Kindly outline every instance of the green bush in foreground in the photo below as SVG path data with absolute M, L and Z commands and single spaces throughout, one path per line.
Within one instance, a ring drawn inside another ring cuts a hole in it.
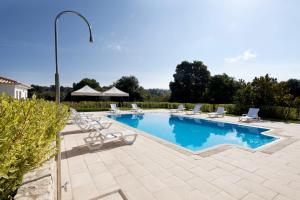
M 56 137 L 56 133 L 60 131 L 65 126 L 68 115 L 69 115 L 67 106 L 64 105 L 59 108 L 54 102 L 50 102 L 43 100 L 38 100 L 34 98 L 31 100 L 17 100 L 7 96 L 0 96 L 0 199 L 12 199 L 21 183 L 24 175 L 31 170 L 41 166 L 46 161 L 55 156 L 57 150 L 55 145 Z

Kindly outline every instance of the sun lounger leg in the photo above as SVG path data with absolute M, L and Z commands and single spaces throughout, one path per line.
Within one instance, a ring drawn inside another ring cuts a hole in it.
M 84 138 L 84 140 L 87 146 L 90 150 L 97 150 L 101 148 L 104 144 L 104 140 L 101 137 L 97 136 L 92 137 L 88 136 L 89 137 Z
M 127 136 L 125 136 L 121 139 L 126 143 L 124 144 L 128 144 L 129 145 L 134 143 L 137 137 L 137 134 L 133 134 L 135 135 Z M 129 141 L 126 139 L 128 137 L 133 137 L 133 139 Z

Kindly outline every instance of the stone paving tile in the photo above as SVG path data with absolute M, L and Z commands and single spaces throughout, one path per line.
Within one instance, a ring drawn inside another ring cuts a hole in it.
M 300 191 L 300 182 L 292 181 L 287 185 L 291 188 L 299 191 Z
M 98 154 L 100 157 L 103 163 L 108 167 L 119 163 L 119 162 L 114 156 L 112 153 L 108 153 L 107 151 L 99 153 Z
M 244 188 L 244 189 L 253 193 L 265 199 L 271 200 L 272 199 L 277 195 L 277 193 L 259 184 L 257 184 L 254 182 L 244 179 L 236 183 L 239 187 Z
M 151 192 L 156 192 L 160 190 L 165 189 L 167 186 L 164 184 L 157 178 L 152 175 L 145 175 L 147 176 L 139 177 L 138 179 L 147 190 Z
M 267 180 L 263 184 L 263 186 L 267 187 L 272 190 L 285 196 L 291 199 L 298 200 L 299 200 L 300 195 L 300 191 L 292 189 L 285 185 L 280 184 L 280 182 Z
M 251 162 L 244 159 L 238 159 L 232 162 L 231 163 L 231 164 L 236 166 L 237 167 L 241 168 L 250 172 L 253 172 L 259 169 L 257 165 L 256 164 L 256 163 Z
M 218 177 L 216 178 L 220 178 L 227 181 L 234 183 L 240 180 L 241 178 L 240 176 L 234 175 L 234 174 L 219 168 L 216 168 L 214 169 L 210 172 Z
M 168 171 L 170 170 L 160 167 L 162 168 L 155 169 L 151 171 L 151 174 L 156 177 L 160 179 L 168 178 L 169 177 L 173 175 Z
M 110 189 L 111 188 L 117 188 L 118 190 L 118 186 L 117 183 L 114 178 L 111 174 L 112 173 L 105 172 L 104 173 L 98 174 L 93 176 L 92 178 L 94 182 L 96 187 L 101 194 L 102 191 L 106 191 Z
M 87 171 L 87 167 L 83 160 L 80 156 L 76 157 L 73 157 L 68 159 L 69 172 L 71 175 L 74 174 L 80 173 L 86 171 Z
M 110 166 L 108 169 L 108 171 L 115 177 L 120 176 L 126 174 L 130 173 L 129 172 L 123 165 L 119 164 L 117 164 Z
M 200 161 L 196 162 L 196 165 L 200 167 L 205 170 L 209 171 L 217 167 L 212 161 L 206 158 L 202 160 L 198 160 Z M 210 161 L 212 162 L 209 162 Z
M 211 199 L 204 194 L 197 190 L 193 190 L 191 191 L 184 196 L 181 196 L 181 199 L 184 200 L 199 200 L 197 199 L 202 200 L 209 200 Z
M 79 173 L 71 175 L 70 180 L 71 178 L 71 183 L 72 187 L 77 188 L 75 187 L 80 187 L 88 184 L 92 184 L 93 182 L 89 173 L 87 172 L 82 172 L 84 173 Z
M 277 175 L 282 176 L 294 181 L 300 182 L 300 174 L 299 176 L 298 172 L 294 172 L 290 170 L 288 169 L 290 168 L 283 168 L 279 170 L 276 173 Z
M 225 192 L 221 192 L 211 198 L 210 200 L 235 200 L 238 198 L 235 198 L 227 193 Z
M 210 165 L 211 164 L 217 167 L 230 172 L 238 168 L 236 168 L 236 167 L 230 164 L 228 164 L 224 162 L 214 159 L 215 160 L 210 161 Z
M 239 199 L 240 198 L 244 197 L 248 192 L 247 190 L 243 189 L 237 185 L 232 183 L 228 181 L 226 181 L 222 179 L 216 179 L 218 180 L 214 180 L 212 183 L 227 193 L 234 197 Z
M 190 178 L 194 177 L 194 174 L 193 174 L 187 170 L 181 167 L 177 166 L 176 167 L 170 168 L 168 171 L 179 178 L 185 181 L 186 180 L 190 179 Z
M 291 200 L 291 199 L 284 196 L 280 194 L 276 196 L 273 200 Z
M 169 160 L 165 158 L 161 159 L 157 159 L 157 163 L 163 167 L 167 169 L 171 168 L 172 167 L 176 166 L 176 164 L 172 161 Z
M 150 174 L 150 172 L 142 167 L 142 166 L 138 164 L 136 164 L 129 166 L 128 169 L 130 173 L 137 177 L 140 177 L 145 176 Z
M 87 166 L 89 171 L 91 175 L 95 175 L 108 171 L 104 164 L 102 163 L 104 162 L 95 162 L 97 163 L 90 164 Z
M 79 187 L 75 187 L 71 190 L 73 190 L 73 199 L 76 200 L 85 200 L 95 198 L 98 196 L 99 196 L 99 194 L 94 184 L 86 184 Z
M 131 191 L 130 190 L 138 188 L 143 187 L 142 185 L 137 178 L 130 174 L 125 174 L 127 175 L 124 175 L 116 177 L 116 180 L 117 182 L 123 190 L 127 191 Z
M 100 161 L 101 161 L 97 154 L 93 153 L 89 153 L 84 155 L 83 156 L 84 160 L 86 163 L 87 164 L 91 164 L 96 163 Z
M 249 193 L 249 194 L 245 196 L 242 200 L 264 200 L 264 198 L 260 198 L 262 197 L 256 195 L 252 193 Z
M 211 171 L 207 171 L 203 169 L 200 167 L 196 167 L 191 169 L 190 168 L 190 172 L 192 172 L 194 174 L 207 181 L 211 181 L 218 178 L 218 176 Z
M 182 198 L 187 198 L 192 190 L 195 188 L 189 185 L 185 182 L 175 176 L 171 176 L 167 178 L 162 180 L 162 181 L 165 185 L 176 193 Z
M 124 200 L 120 194 L 116 193 L 109 195 L 104 197 L 98 200 Z
M 266 180 L 266 179 L 260 176 L 253 173 L 251 173 L 245 170 L 237 168 L 238 169 L 233 170 L 232 172 L 233 174 L 242 178 L 247 179 L 254 182 L 259 183 L 261 183 Z
M 267 179 L 270 179 L 281 184 L 287 184 L 291 182 L 292 180 L 291 181 L 288 177 L 282 176 L 280 176 L 275 173 L 278 171 L 271 169 L 273 168 L 262 168 L 254 172 L 256 175 L 261 176 Z
M 126 195 L 127 195 L 129 200 L 157 200 L 151 193 L 144 188 L 143 187 L 139 187 L 134 189 L 133 189 L 127 192 L 126 191 Z
M 157 200 L 181 200 L 181 198 L 173 191 L 167 188 L 163 189 L 157 192 L 154 192 L 153 195 Z
M 174 161 L 176 164 L 176 166 L 179 166 L 187 170 L 192 168 L 197 167 L 195 165 L 183 159 L 175 159 Z
M 193 187 L 200 191 L 205 197 L 211 197 L 215 195 L 221 191 L 220 189 L 213 185 L 209 183 L 198 177 L 195 177 L 187 181 L 188 184 Z
M 136 164 L 136 161 L 129 156 L 127 154 L 126 156 L 118 157 L 119 162 L 123 163 L 122 164 L 122 165 L 127 166 L 133 165 Z

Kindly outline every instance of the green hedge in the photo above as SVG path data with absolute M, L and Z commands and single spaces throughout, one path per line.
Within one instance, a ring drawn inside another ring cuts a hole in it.
M 294 108 L 290 108 L 285 107 L 273 106 L 261 106 L 259 115 L 264 118 L 278 119 L 287 120 L 300 120 L 299 109 Z M 84 101 L 80 102 L 64 102 L 64 104 L 74 108 L 79 111 L 106 111 L 110 109 L 110 103 L 114 103 L 118 104 L 118 102 L 111 102 L 107 101 L 103 102 Z M 202 109 L 201 107 L 202 112 L 213 112 L 218 106 L 222 106 L 226 109 L 228 114 L 236 115 L 240 115 L 247 112 L 250 106 L 244 105 L 240 106 L 233 104 L 210 104 L 202 103 Z M 134 102 L 140 107 L 146 109 L 155 109 L 159 108 L 166 109 L 172 109 L 177 108 L 180 103 L 160 102 Z M 124 102 L 118 105 L 122 109 L 130 109 L 133 102 Z M 184 106 L 188 109 L 192 109 L 195 104 L 185 103 Z
M 146 109 L 173 109 L 177 108 L 180 103 L 160 102 L 124 102 L 120 103 L 116 102 L 102 101 L 97 102 L 91 101 L 82 101 L 80 102 L 63 102 L 64 104 L 69 106 L 72 107 L 78 111 L 108 111 L 110 108 L 110 104 L 114 103 L 118 105 L 121 109 L 130 109 L 132 103 L 136 103 L 139 107 Z M 221 104 L 217 105 L 209 104 L 202 103 L 202 108 L 200 109 L 204 112 L 214 112 L 218 105 L 219 106 L 224 106 L 227 111 L 232 114 L 238 113 L 237 112 L 234 104 Z M 195 104 L 190 103 L 186 103 L 184 104 L 187 109 L 193 109 Z
M 50 102 L 33 98 L 32 100 L 17 100 L 7 96 L 0 96 L 0 178 L 0 199 L 12 199 L 21 183 L 24 175 L 28 172 L 40 166 L 55 155 L 57 150 L 55 145 L 56 137 L 56 133 L 62 129 L 65 125 L 69 114 L 67 106 L 61 106 L 60 109 L 56 106 L 54 102 Z

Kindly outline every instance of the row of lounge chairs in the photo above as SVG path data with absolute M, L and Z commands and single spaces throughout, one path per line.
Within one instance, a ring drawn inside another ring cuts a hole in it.
M 88 136 L 84 138 L 84 140 L 90 150 L 95 150 L 101 148 L 105 143 L 115 141 L 121 141 L 125 143 L 126 144 L 130 144 L 134 143 L 137 137 L 137 133 L 133 131 L 129 130 L 114 130 L 112 127 L 113 122 L 103 120 L 103 118 L 97 118 L 92 115 L 87 114 L 83 113 L 78 113 L 75 109 L 71 108 L 72 118 L 74 123 L 79 127 L 82 132 L 88 132 Z
M 247 122 L 254 121 L 259 121 L 260 119 L 259 115 L 258 117 L 259 108 L 249 108 L 248 112 L 247 114 L 243 114 L 239 119 L 239 121 L 243 121 Z M 227 111 L 226 112 L 224 107 L 218 107 L 216 111 L 214 112 L 208 113 L 208 117 L 212 118 L 215 117 L 224 117 Z M 194 108 L 185 112 L 185 114 L 191 115 L 195 115 L 196 114 L 201 113 L 201 109 L 202 105 L 200 104 L 196 104 Z M 186 110 L 183 104 L 180 104 L 177 109 L 171 109 L 170 112 L 173 113 L 183 112 Z
M 239 121 L 246 121 L 244 122 L 256 121 L 260 120 L 260 117 L 258 116 L 259 108 L 249 108 L 248 112 L 247 114 L 243 114 L 239 119 Z M 173 113 L 185 112 L 185 114 L 189 115 L 193 115 L 201 113 L 201 109 L 202 105 L 200 104 L 196 104 L 194 108 L 190 110 L 186 111 L 186 110 L 183 104 L 180 104 L 177 109 L 171 109 L 170 112 Z M 208 113 L 208 117 L 212 118 L 219 117 L 224 117 L 227 111 L 226 112 L 224 107 L 218 107 L 215 112 Z M 131 104 L 132 106 L 131 111 L 134 113 L 143 113 L 143 110 L 135 104 Z M 110 104 L 111 108 L 111 110 L 110 111 L 115 114 L 119 114 L 121 113 L 120 109 L 115 105 L 117 104 Z
M 132 107 L 131 110 L 133 113 L 139 113 L 139 114 L 143 113 L 143 111 L 139 106 L 138 108 L 137 104 L 131 104 Z M 110 104 L 111 109 L 109 110 L 113 113 L 116 114 L 120 114 L 121 112 L 121 111 L 117 106 L 116 104 Z

